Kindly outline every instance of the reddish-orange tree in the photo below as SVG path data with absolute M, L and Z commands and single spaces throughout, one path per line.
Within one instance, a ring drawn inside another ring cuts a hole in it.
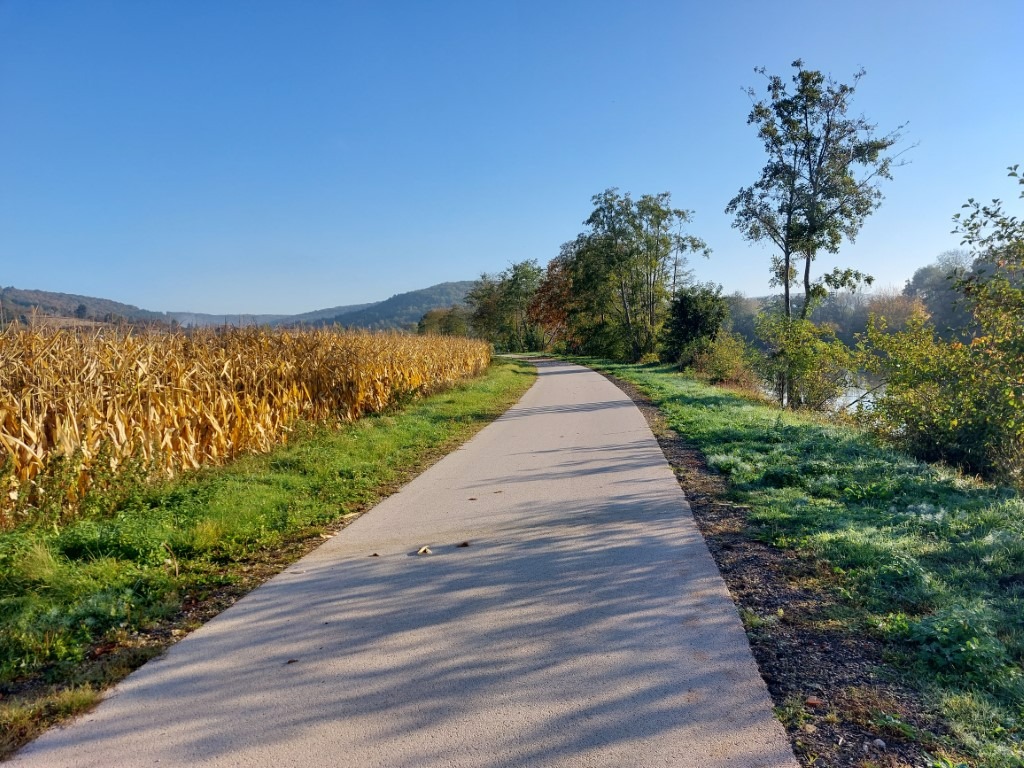
M 550 262 L 529 306 L 527 314 L 529 321 L 541 329 L 545 349 L 557 343 L 570 351 L 576 351 L 579 347 L 579 341 L 573 333 L 570 323 L 570 309 L 573 304 L 573 286 L 569 258 L 564 252 Z

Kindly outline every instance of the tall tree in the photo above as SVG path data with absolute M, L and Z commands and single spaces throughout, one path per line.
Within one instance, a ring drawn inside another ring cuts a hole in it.
M 853 241 L 867 216 L 881 204 L 882 196 L 879 186 L 882 179 L 890 179 L 895 157 L 886 153 L 900 140 L 902 127 L 881 136 L 864 117 L 850 117 L 850 103 L 864 71 L 856 72 L 851 85 L 839 83 L 817 71 L 805 69 L 801 60 L 796 60 L 790 85 L 778 75 L 767 75 L 763 67 L 754 70 L 768 79 L 767 98 L 755 101 L 747 122 L 756 126 L 769 160 L 754 185 L 741 189 L 725 209 L 735 217 L 733 224 L 750 241 L 770 240 L 778 250 L 771 264 L 773 283 L 783 288 L 783 312 L 788 319 L 793 313 L 792 287 L 801 279 L 804 294 L 799 316 L 805 320 L 816 302 L 833 290 L 871 282 L 871 277 L 855 269 L 837 269 L 814 280 L 811 266 L 821 249 L 835 254 L 844 238 Z M 756 99 L 756 91 L 749 89 L 750 98 Z
M 502 343 L 504 320 L 502 309 L 502 303 L 500 279 L 485 272 L 466 295 L 466 302 L 469 308 L 472 328 L 476 335 L 494 344 Z
M 616 189 L 610 188 L 592 198 L 594 210 L 585 222 L 589 228 L 577 241 L 573 249 L 578 266 L 575 272 L 581 279 L 574 282 L 574 288 L 588 292 L 591 306 L 609 314 L 626 345 L 630 359 L 637 360 L 656 351 L 660 332 L 666 318 L 672 282 L 683 279 L 684 253 L 695 251 L 708 255 L 709 251 L 703 240 L 683 232 L 683 226 L 690 221 L 691 212 L 671 207 L 671 194 L 645 195 L 635 201 L 628 192 L 621 196 Z

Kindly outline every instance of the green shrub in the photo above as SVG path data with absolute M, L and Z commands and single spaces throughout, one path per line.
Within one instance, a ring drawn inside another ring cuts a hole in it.
M 662 359 L 666 362 L 679 363 L 682 370 L 692 362 L 695 352 L 709 344 L 718 336 L 729 315 L 728 301 L 722 296 L 722 287 L 713 283 L 688 285 L 678 290 L 671 300 L 669 315 L 662 332 Z
M 854 359 L 849 349 L 837 339 L 831 329 L 818 326 L 806 319 L 791 318 L 764 312 L 757 320 L 757 333 L 767 346 L 767 352 L 759 362 L 759 371 L 764 381 L 783 406 L 816 410 L 829 410 L 841 398 L 852 383 L 851 371 L 854 366 Z
M 972 472 L 1003 479 L 1019 486 L 1024 478 L 1024 425 L 1017 416 L 1012 392 L 1005 394 L 1006 386 L 981 350 L 982 345 L 943 341 L 924 317 L 919 316 L 909 321 L 904 331 L 887 334 L 884 323 L 871 318 L 861 349 L 863 366 L 884 381 L 885 386 L 870 408 L 860 410 L 859 418 L 885 439 L 927 461 L 943 461 Z
M 963 207 L 969 210 L 967 217 L 953 216 L 974 260 L 971 269 L 953 284 L 971 315 L 973 338 L 966 344 L 941 340 L 923 316 L 912 319 L 900 333 L 887 333 L 884 322 L 873 319 L 861 344 L 862 364 L 886 381 L 885 389 L 866 418 L 877 431 L 927 460 L 938 459 L 1024 487 L 1024 326 L 1024 221 L 1004 212 L 1000 200 L 983 206 L 972 199 Z M 1013 166 L 1009 175 L 1024 184 Z
M 738 334 L 722 331 L 714 339 L 696 343 L 691 351 L 689 364 L 693 372 L 700 378 L 712 384 L 724 384 L 752 390 L 756 385 L 757 377 L 752 367 L 750 353 L 744 339 Z

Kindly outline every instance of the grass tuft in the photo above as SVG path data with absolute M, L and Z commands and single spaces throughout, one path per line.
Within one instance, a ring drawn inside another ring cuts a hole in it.
M 50 724 L 87 711 L 99 701 L 100 692 L 88 684 L 58 690 L 34 697 L 30 701 L 0 702 L 0 759 L 6 759 L 20 746 L 36 737 Z

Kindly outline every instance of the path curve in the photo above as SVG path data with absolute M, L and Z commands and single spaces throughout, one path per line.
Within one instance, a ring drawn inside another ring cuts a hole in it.
M 561 363 L 541 362 L 538 381 L 514 409 L 325 544 L 124 680 L 94 712 L 42 736 L 14 757 L 15 766 L 242 766 L 301 766 L 510 768 L 523 766 L 749 768 L 797 765 L 751 655 L 741 623 L 671 471 L 641 414 L 620 390 L 592 370 Z M 434 554 L 414 555 L 425 544 Z

